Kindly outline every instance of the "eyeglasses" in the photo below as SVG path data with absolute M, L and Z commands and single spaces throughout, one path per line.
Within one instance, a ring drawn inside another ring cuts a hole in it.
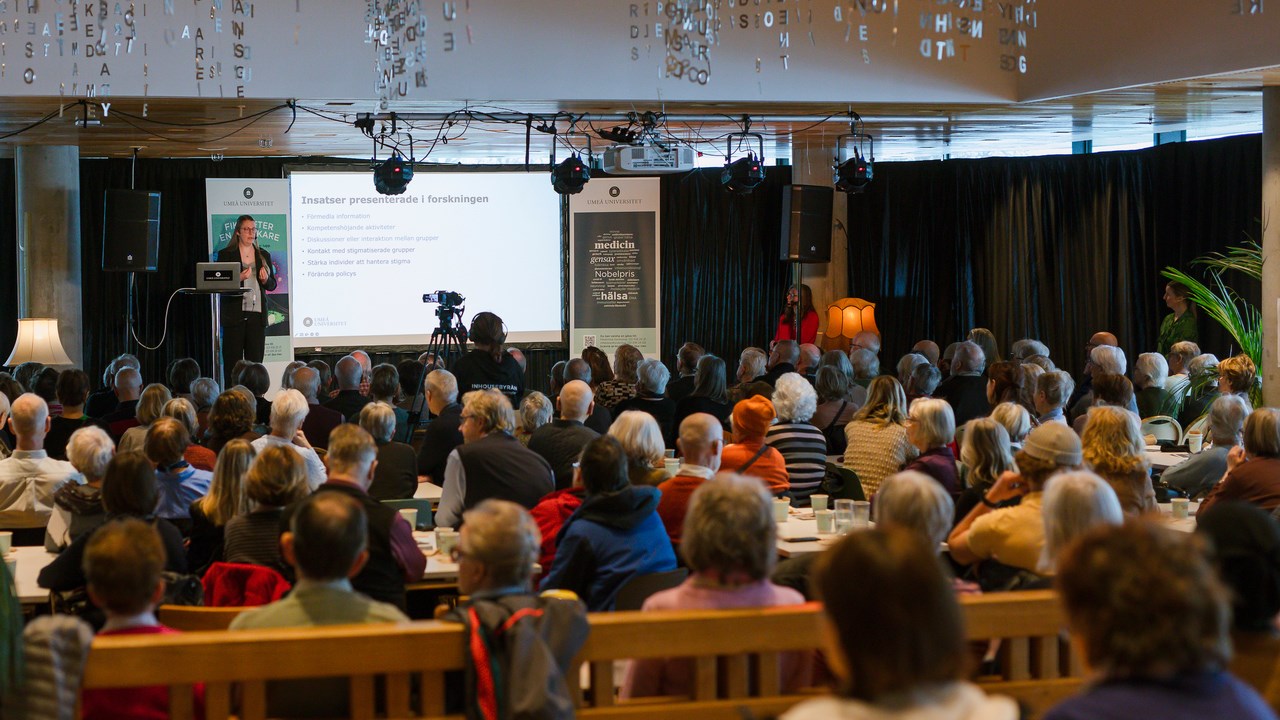
M 469 414 L 460 414 L 460 420 L 464 422 L 468 420 L 472 419 L 473 416 Z

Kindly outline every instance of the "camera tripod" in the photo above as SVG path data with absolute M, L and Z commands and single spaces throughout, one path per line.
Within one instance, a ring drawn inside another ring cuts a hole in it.
M 419 427 L 424 416 L 428 414 L 424 405 L 419 405 L 422 400 L 426 377 L 432 370 L 449 368 L 453 362 L 464 354 L 468 333 L 461 320 L 464 308 L 460 307 L 442 306 L 436 309 L 436 314 L 440 321 L 439 326 L 434 330 L 424 353 L 427 357 L 423 365 L 423 372 L 410 407 L 409 421 L 406 425 L 406 436 L 398 440 L 410 444 L 415 429 Z

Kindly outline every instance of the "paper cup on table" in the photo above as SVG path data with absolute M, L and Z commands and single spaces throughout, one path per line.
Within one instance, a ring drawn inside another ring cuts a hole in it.
M 12 531 L 0 531 L 0 556 L 8 555 L 12 548 Z
M 1185 498 L 1173 498 L 1171 501 L 1171 514 L 1174 519 L 1185 519 L 1189 517 L 1189 499 Z
M 664 452 L 664 459 L 675 459 L 675 449 L 666 449 Z
M 674 476 L 678 470 L 680 463 L 679 459 L 668 458 L 664 460 L 664 469 L 668 475 Z
M 825 494 L 815 494 L 811 496 L 811 507 L 815 512 L 828 509 L 829 496 Z
M 449 558 L 458 541 L 458 532 L 451 529 L 438 529 L 435 531 L 436 537 L 436 545 L 438 550 L 445 558 Z
M 815 511 L 815 517 L 817 524 L 817 532 L 820 534 L 831 534 L 835 532 L 835 515 L 834 511 L 825 509 Z
M 1194 454 L 1200 453 L 1203 447 L 1203 434 L 1199 432 L 1192 432 L 1187 435 L 1187 445 L 1190 452 Z
M 409 523 L 410 527 L 416 529 L 417 527 L 417 520 L 418 510 L 415 508 L 403 508 L 399 510 L 400 515 Z
M 774 520 L 779 523 L 788 521 L 790 506 L 790 499 L 786 498 L 776 498 L 773 501 Z

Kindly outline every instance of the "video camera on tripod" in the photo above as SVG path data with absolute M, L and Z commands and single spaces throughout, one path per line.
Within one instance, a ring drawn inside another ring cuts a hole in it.
M 440 321 L 440 330 L 455 337 L 462 343 L 467 342 L 467 331 L 461 320 L 464 311 L 465 297 L 459 293 L 451 291 L 438 291 L 431 293 L 424 293 L 423 298 L 423 304 L 439 304 L 434 313 Z

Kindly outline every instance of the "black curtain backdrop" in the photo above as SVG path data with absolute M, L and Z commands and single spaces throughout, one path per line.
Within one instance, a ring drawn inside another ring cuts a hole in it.
M 919 339 L 932 338 L 941 346 L 964 338 L 971 327 L 989 327 L 998 339 L 1003 356 L 1017 338 L 1036 337 L 1047 344 L 1056 363 L 1074 374 L 1082 370 L 1084 345 L 1091 334 L 1104 329 L 1116 333 L 1131 363 L 1140 352 L 1154 351 L 1160 321 L 1168 311 L 1161 298 L 1165 282 L 1159 272 L 1168 265 L 1190 270 L 1191 259 L 1253 238 L 1260 241 L 1261 183 L 1261 140 L 1255 135 L 1105 154 L 877 164 L 875 180 L 867 192 L 850 198 L 848 211 L 850 295 L 876 302 L 877 321 L 883 337 L 882 369 L 888 368 Z M 1201 349 L 1224 357 L 1236 351 L 1228 335 L 1210 320 L 1200 318 Z M 1259 283 L 1232 272 L 1225 279 L 1254 305 L 1260 301 Z
M 0 283 L 0 334 L 0 365 L 6 359 L 16 339 L 18 312 L 16 198 L 15 163 L 14 159 L 0 159 L 0 268 L 6 268 L 6 280 Z

